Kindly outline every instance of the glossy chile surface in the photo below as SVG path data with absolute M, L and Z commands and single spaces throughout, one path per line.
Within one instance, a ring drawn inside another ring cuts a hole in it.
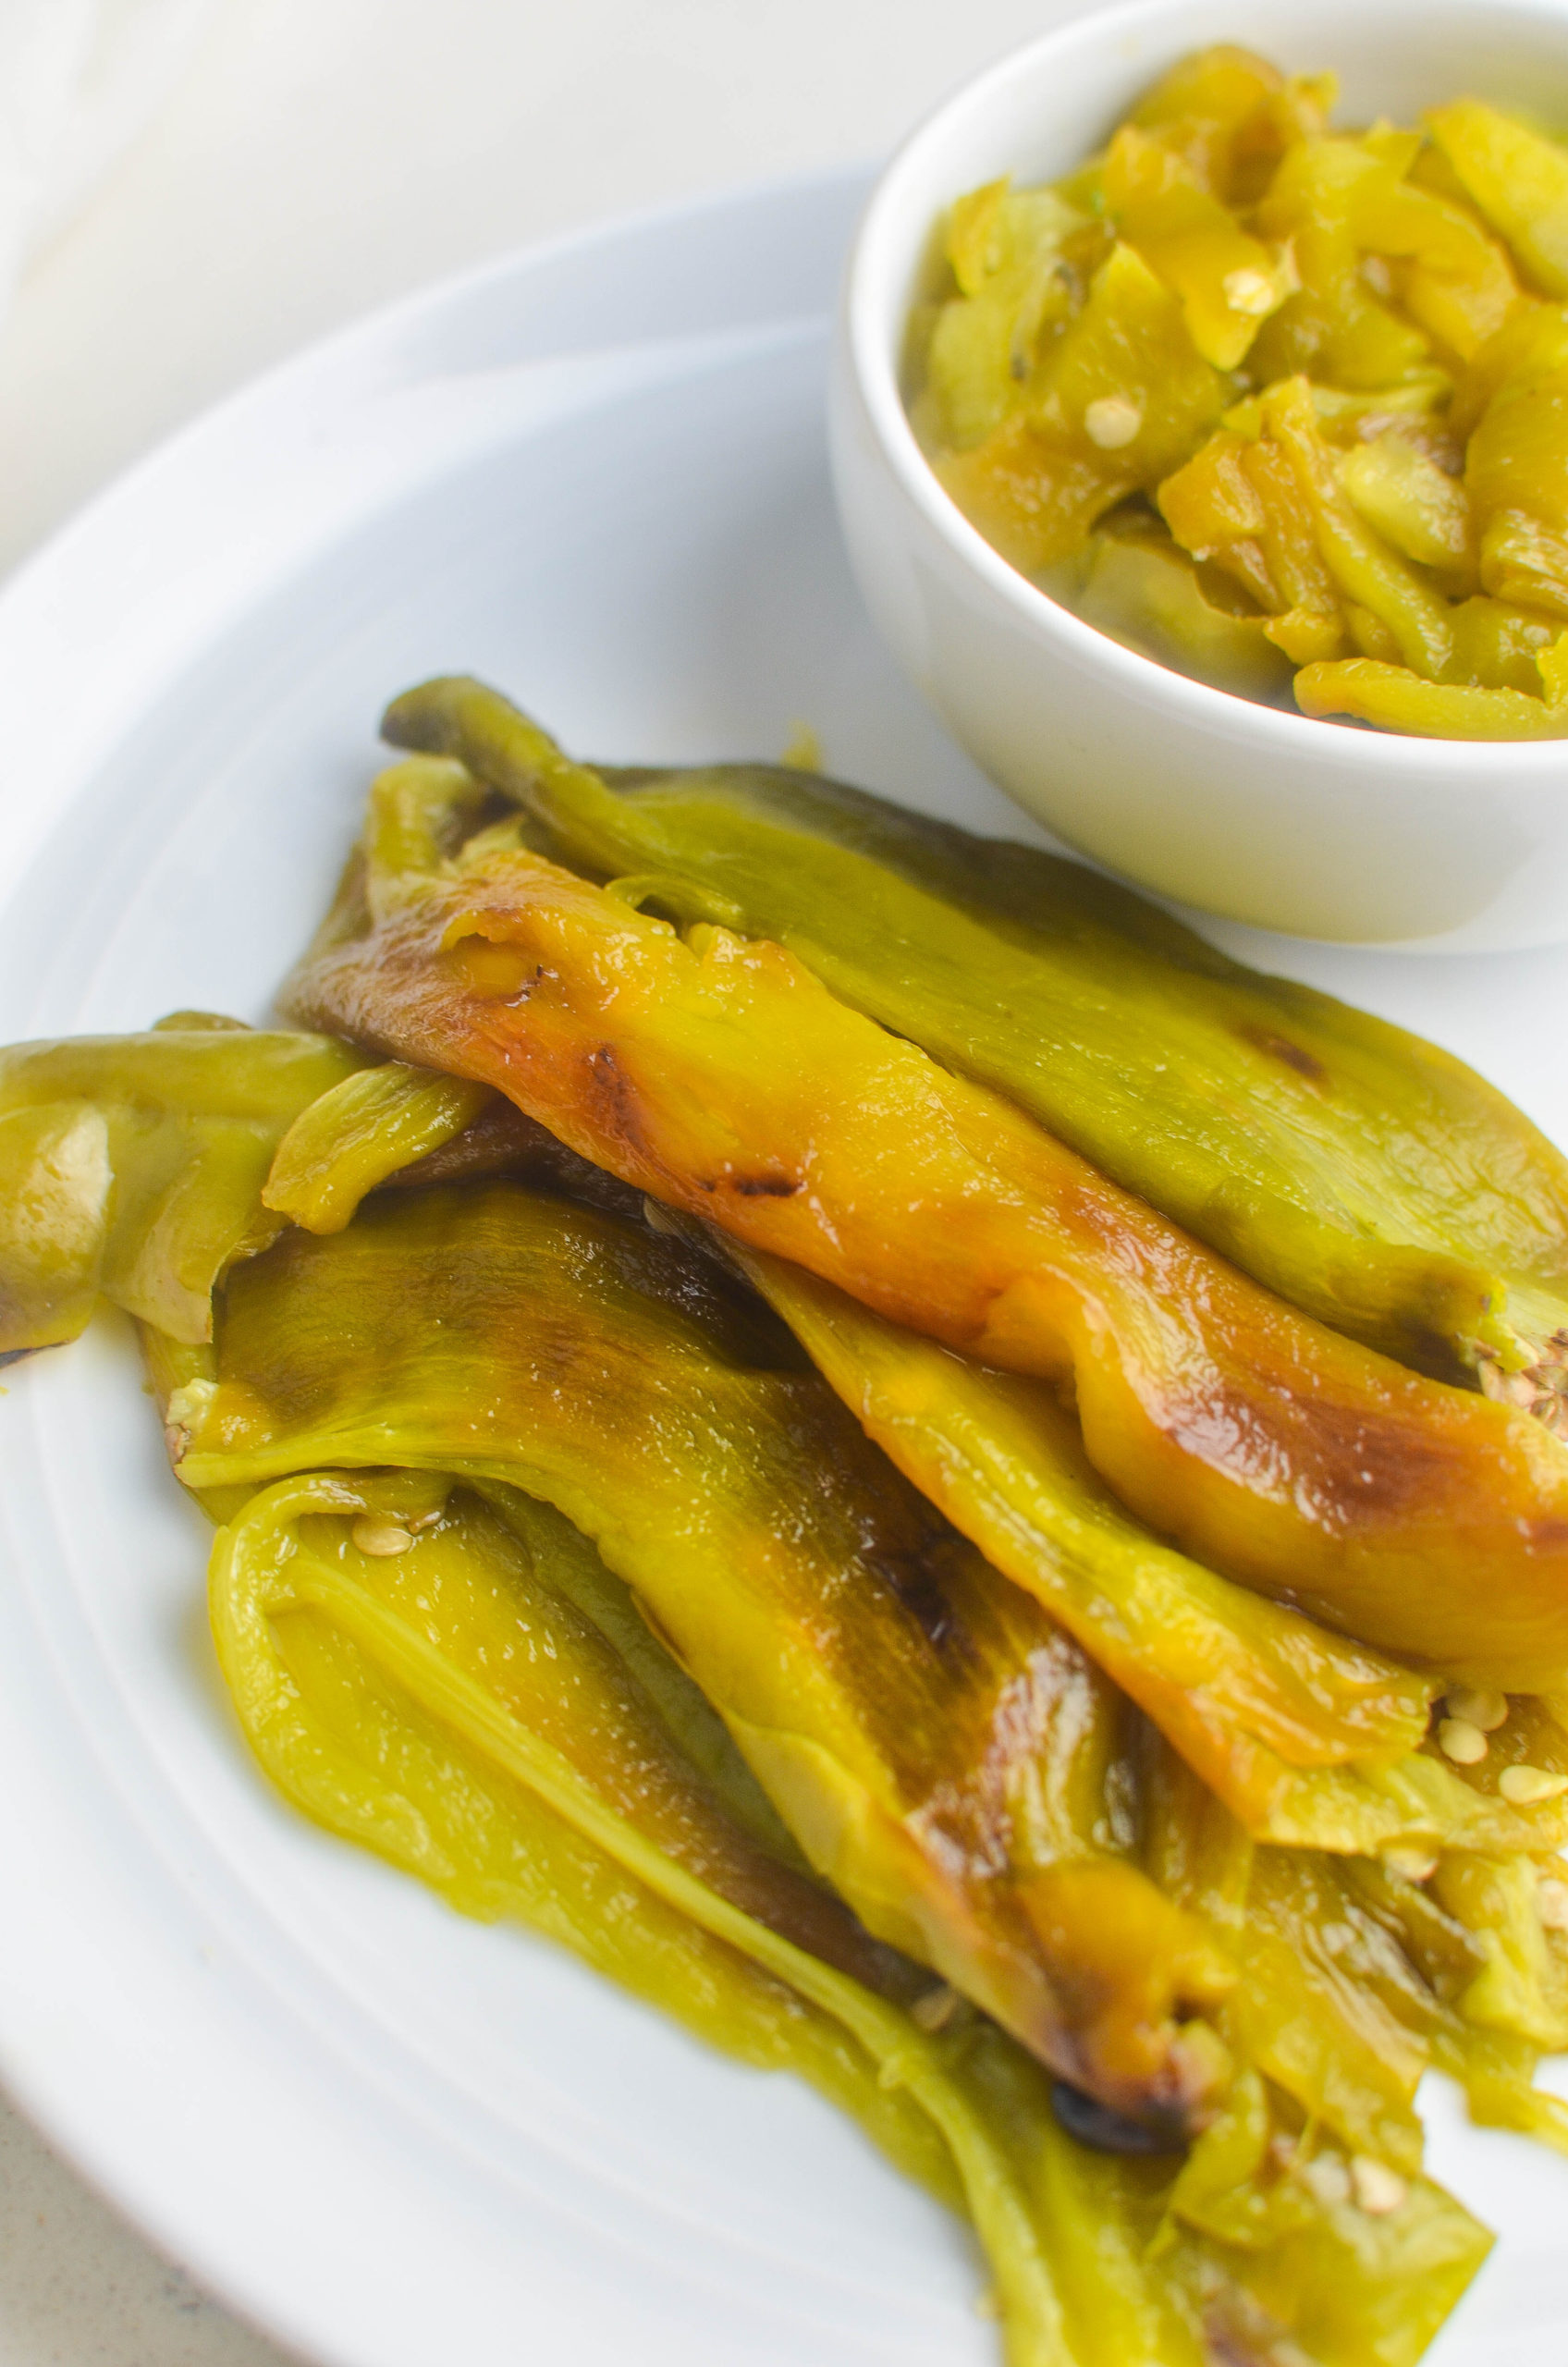
M 1469 1680 L 1526 1692 L 1559 1689 L 1568 1673 L 1568 1455 L 1527 1413 L 1421 1377 L 1301 1316 L 1096 1171 L 1011 1104 L 837 1000 L 787 950 L 701 922 L 683 933 L 530 851 L 511 820 L 462 839 L 483 814 L 484 791 L 450 760 L 412 758 L 383 777 L 374 795 L 364 852 L 288 995 L 296 1017 L 400 1058 L 493 1084 L 578 1152 L 655 1196 L 819 1273 L 888 1317 L 994 1365 L 1046 1378 L 1073 1392 L 1088 1456 L 1125 1502 L 1201 1560 L 1369 1642 Z

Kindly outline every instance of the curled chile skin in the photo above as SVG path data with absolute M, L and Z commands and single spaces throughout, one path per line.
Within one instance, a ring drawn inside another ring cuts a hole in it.
M 637 1188 L 822 1275 L 888 1317 L 998 1367 L 1044 1377 L 1072 1392 L 1089 1457 L 1125 1503 L 1197 1558 L 1355 1637 L 1445 1674 L 1515 1691 L 1554 1691 L 1568 1682 L 1568 1453 L 1525 1412 L 1421 1377 L 1302 1316 L 1109 1181 L 990 1089 L 949 1074 L 916 1048 L 838 1001 L 786 950 L 703 924 L 682 934 L 536 854 L 483 842 L 438 871 L 407 874 L 341 914 L 288 989 L 293 1016 L 388 1054 L 493 1084 L 573 1149 Z

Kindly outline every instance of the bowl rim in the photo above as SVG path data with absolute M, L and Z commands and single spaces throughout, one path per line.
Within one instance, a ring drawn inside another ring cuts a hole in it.
M 1112 639 L 1045 594 L 990 545 L 942 487 L 914 435 L 900 388 L 898 348 L 908 310 L 906 263 L 912 182 L 918 186 L 927 152 L 943 141 L 956 120 L 983 118 L 1018 79 L 1121 48 L 1148 31 L 1179 26 L 1211 0 L 1121 0 L 1119 6 L 1091 8 L 1006 52 L 939 100 L 903 140 L 874 182 L 846 259 L 839 321 L 839 353 L 885 466 L 923 523 L 1034 638 L 1055 643 L 1085 671 L 1101 673 L 1111 695 L 1131 695 L 1145 707 L 1166 701 L 1188 730 L 1255 739 L 1258 755 L 1300 756 L 1310 741 L 1319 762 L 1329 754 L 1319 735 L 1333 724 L 1201 682 Z M 1532 741 L 1452 739 L 1340 727 L 1336 734 L 1347 768 L 1366 769 L 1373 779 L 1420 771 L 1450 777 L 1474 771 L 1478 750 L 1489 751 L 1489 769 L 1502 760 L 1515 786 L 1546 784 L 1568 760 L 1568 739 Z M 1568 12 L 1560 0 L 1378 0 L 1379 16 L 1429 26 L 1434 14 L 1506 21 L 1555 42 L 1568 68 Z M 1366 7 L 1305 6 L 1300 11 L 1316 18 L 1365 15 Z M 923 196 L 920 235 L 928 235 L 934 219 Z

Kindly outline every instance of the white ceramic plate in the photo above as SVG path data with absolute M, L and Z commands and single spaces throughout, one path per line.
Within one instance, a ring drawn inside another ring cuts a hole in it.
M 55 2140 L 149 2233 L 276 2336 L 341 2367 L 986 2367 L 997 2355 L 965 2238 L 804 2088 L 733 2068 L 525 1933 L 465 1924 L 408 1881 L 300 1821 L 263 1788 L 226 1711 L 204 1635 L 204 1528 L 169 1479 L 125 1332 L 104 1323 L 78 1346 L 9 1373 L 0 1422 L 0 2070 Z M 839 558 L 818 416 L 827 311 L 860 182 L 802 184 L 631 224 L 468 277 L 350 333 L 262 383 L 154 457 L 82 517 L 0 599 L 6 736 L 0 791 L 0 1038 L 141 1025 L 177 1005 L 211 1004 L 256 1019 L 317 913 L 354 829 L 384 698 L 423 674 L 472 668 L 519 695 L 578 750 L 623 760 L 774 755 L 803 718 L 844 775 L 987 828 L 1027 828 L 942 737 L 869 636 Z M 1406 960 L 1265 942 L 1262 957 L 1427 1030 L 1487 1069 L 1550 1128 L 1568 1134 L 1567 956 Z M 1434 2164 L 1505 2237 L 1433 2367 L 1561 2367 L 1568 2333 L 1568 2168 L 1518 2141 L 1464 2131 L 1442 2096 L 1434 2103 Z

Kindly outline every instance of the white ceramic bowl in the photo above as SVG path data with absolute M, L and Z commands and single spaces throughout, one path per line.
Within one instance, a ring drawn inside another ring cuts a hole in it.
M 1099 145 L 1138 92 L 1183 52 L 1218 41 L 1247 41 L 1290 70 L 1331 67 L 1341 77 L 1341 122 L 1387 114 L 1406 124 L 1437 101 L 1468 92 L 1568 124 L 1568 7 L 1555 0 L 1285 0 L 1248 10 L 1234 0 L 1140 0 L 1074 21 L 999 62 L 943 104 L 902 148 L 877 183 L 851 250 L 837 342 L 831 418 L 835 480 L 851 560 L 877 627 L 905 669 L 991 778 L 1062 838 L 1127 877 L 1185 904 L 1293 935 L 1336 940 L 1498 950 L 1568 940 L 1568 743 L 1445 742 L 1346 729 L 1253 704 L 1183 678 L 1112 642 L 1047 598 L 994 551 L 946 496 L 920 453 L 901 402 L 898 370 L 909 309 L 935 221 L 953 197 L 1006 171 L 1023 183 L 1057 178 Z

